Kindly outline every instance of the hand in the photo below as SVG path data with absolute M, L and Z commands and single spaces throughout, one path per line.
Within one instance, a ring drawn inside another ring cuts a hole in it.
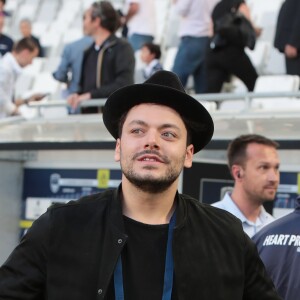
M 297 48 L 291 45 L 288 44 L 286 45 L 285 46 L 284 52 L 287 58 L 296 58 L 298 56 L 298 52 Z
M 79 107 L 80 102 L 85 101 L 91 99 L 91 95 L 90 93 L 86 93 L 79 95 L 76 93 L 70 95 L 67 100 L 68 104 L 74 109 L 77 109 L 78 105 Z
M 260 27 L 254 27 L 255 32 L 256 36 L 257 37 L 261 36 L 263 29 Z
M 36 93 L 38 94 L 34 94 L 31 96 L 30 97 L 28 100 L 30 101 L 28 102 L 35 101 L 39 101 L 41 100 L 46 96 L 48 95 L 44 93 Z

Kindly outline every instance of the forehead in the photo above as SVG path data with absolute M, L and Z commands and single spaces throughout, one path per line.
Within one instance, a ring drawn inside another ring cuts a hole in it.
M 279 163 L 279 158 L 278 154 L 277 149 L 271 146 L 267 145 L 259 144 L 256 143 L 252 143 L 247 146 L 246 152 L 247 154 L 247 160 L 252 160 L 270 162 Z
M 133 120 L 137 119 L 146 123 L 166 123 L 171 122 L 179 126 L 185 126 L 183 121 L 179 113 L 172 108 L 167 106 L 151 103 L 145 103 L 134 106 L 130 109 L 127 114 L 125 121 L 125 123 L 131 122 Z
M 26 21 L 21 21 L 20 24 L 20 26 L 25 27 L 29 27 L 30 25 L 30 23 Z
M 89 9 L 86 9 L 84 13 L 84 17 L 86 17 L 91 16 L 92 10 L 92 8 L 87 8 Z

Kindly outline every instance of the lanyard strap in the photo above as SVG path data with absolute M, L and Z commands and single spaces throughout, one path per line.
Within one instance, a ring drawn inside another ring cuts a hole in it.
M 173 230 L 175 226 L 176 220 L 176 210 L 172 216 L 168 228 L 168 236 L 166 254 L 165 269 L 164 276 L 164 280 L 163 293 L 162 300 L 171 300 L 173 284 L 174 265 L 173 260 L 172 246 L 173 234 Z M 124 295 L 123 276 L 122 267 L 121 254 L 118 259 L 116 267 L 114 271 L 114 276 L 115 300 L 124 300 Z

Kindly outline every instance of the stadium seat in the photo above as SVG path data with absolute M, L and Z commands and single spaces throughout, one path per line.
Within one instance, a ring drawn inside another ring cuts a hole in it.
M 259 76 L 256 82 L 254 92 L 260 93 L 267 92 L 275 93 L 278 92 L 299 92 L 299 84 L 300 80 L 298 75 L 266 75 L 264 76 Z M 300 101 L 293 97 L 287 97 L 274 98 L 276 97 L 264 98 L 253 98 L 251 105 L 252 109 L 257 110 L 280 111 L 285 110 L 300 109 Z

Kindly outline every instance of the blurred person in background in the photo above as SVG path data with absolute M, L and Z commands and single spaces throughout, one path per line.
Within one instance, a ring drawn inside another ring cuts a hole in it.
M 208 93 L 217 93 L 221 92 L 224 83 L 230 81 L 232 75 L 237 76 L 246 86 L 249 91 L 253 91 L 258 74 L 250 59 L 246 53 L 244 39 L 237 27 L 231 27 L 232 31 L 226 31 L 226 34 L 221 35 L 221 28 L 219 33 L 217 27 L 224 18 L 233 14 L 238 15 L 245 20 L 243 24 L 247 23 L 250 33 L 252 31 L 251 48 L 255 46 L 256 35 L 257 36 L 261 35 L 261 29 L 254 26 L 251 21 L 250 12 L 248 5 L 244 0 L 221 0 L 215 7 L 212 13 L 212 18 L 214 26 L 214 35 L 208 49 L 206 61 L 207 84 L 206 91 Z
M 156 27 L 156 18 L 155 1 L 151 0 L 125 0 L 127 8 L 127 13 L 121 19 L 122 24 L 127 26 L 128 30 L 128 40 L 131 45 L 135 51 L 140 50 L 144 43 L 152 43 L 155 37 Z
M 284 0 L 278 16 L 276 30 L 274 45 L 277 49 L 285 55 L 286 69 L 287 74 L 300 76 L 300 0 Z
M 240 136 L 235 139 L 229 144 L 227 152 L 229 169 L 234 181 L 234 187 L 231 193 L 226 193 L 224 197 L 221 201 L 211 204 L 214 206 L 226 210 L 234 215 L 241 220 L 245 232 L 251 237 L 266 225 L 274 220 L 273 216 L 266 211 L 262 204 L 267 201 L 274 201 L 279 183 L 279 157 L 277 151 L 278 143 L 263 136 L 254 134 Z
M 32 61 L 38 54 L 38 46 L 35 41 L 30 38 L 23 38 L 15 44 L 11 53 L 10 52 L 6 53 L 0 61 L 0 118 L 19 114 L 18 107 L 24 104 L 27 104 L 32 101 L 39 101 L 46 96 L 43 94 L 35 94 L 28 98 L 24 99 L 14 99 L 14 90 L 17 79 L 21 72 L 23 68 L 32 63 Z
M 10 12 L 9 12 L 4 9 L 6 2 L 6 0 L 0 0 L 0 13 L 1 11 L 4 15 L 5 16 L 9 16 L 7 17 L 11 16 Z
M 2 56 L 8 52 L 11 52 L 13 47 L 14 42 L 13 41 L 10 37 L 2 33 L 4 25 L 5 19 L 5 15 L 3 11 L 0 11 L 0 52 L 1 56 Z
M 66 83 L 67 87 L 62 93 L 62 97 L 66 98 L 70 95 L 76 93 L 80 90 L 80 81 L 82 64 L 84 51 L 94 42 L 91 36 L 85 36 L 75 41 L 70 43 L 69 43 L 64 47 L 60 63 L 57 69 L 53 73 L 53 77 L 57 80 L 61 82 Z M 69 113 L 80 113 L 80 106 L 75 110 L 69 108 Z
M 146 66 L 143 70 L 143 73 L 144 79 L 148 79 L 150 77 L 156 72 L 163 69 L 163 68 L 159 60 L 161 56 L 161 53 L 160 46 L 156 44 L 150 43 L 146 43 L 142 46 L 141 51 L 141 58 L 142 62 L 146 64 Z
M 266 268 L 268 274 L 271 278 L 280 296 L 285 300 L 294 300 L 299 298 L 300 290 L 300 278 L 299 274 L 300 260 L 300 196 L 297 197 L 295 210 L 289 214 L 276 220 L 262 229 L 260 232 L 255 235 L 252 239 L 256 244 L 259 254 Z
M 116 37 L 115 32 L 120 24 L 119 15 L 113 7 L 111 3 L 107 1 L 94 2 L 84 13 L 83 28 L 85 34 L 93 37 L 94 42 L 84 53 L 81 71 L 80 88 L 78 92 L 70 95 L 67 100 L 72 109 L 76 111 L 81 102 L 96 98 L 106 98 L 113 92 L 119 88 L 134 83 L 134 75 L 135 59 L 133 50 L 129 43 L 124 39 Z M 97 107 L 80 108 L 82 113 L 96 113 L 102 110 Z
M 204 67 L 206 52 L 212 33 L 211 13 L 215 5 L 219 0 L 173 0 L 175 7 L 175 9 L 181 18 L 179 30 L 180 44 L 174 61 L 173 70 L 179 77 L 183 85 L 186 86 L 189 76 L 192 75 L 194 80 L 194 87 L 195 93 L 204 93 L 206 85 L 205 65 Z
M 19 24 L 19 28 L 23 38 L 28 37 L 29 37 L 33 39 L 36 43 L 38 46 L 39 51 L 38 56 L 39 57 L 44 57 L 44 52 L 42 47 L 38 38 L 32 35 L 32 24 L 30 19 L 24 18 L 26 19 L 22 19 Z

